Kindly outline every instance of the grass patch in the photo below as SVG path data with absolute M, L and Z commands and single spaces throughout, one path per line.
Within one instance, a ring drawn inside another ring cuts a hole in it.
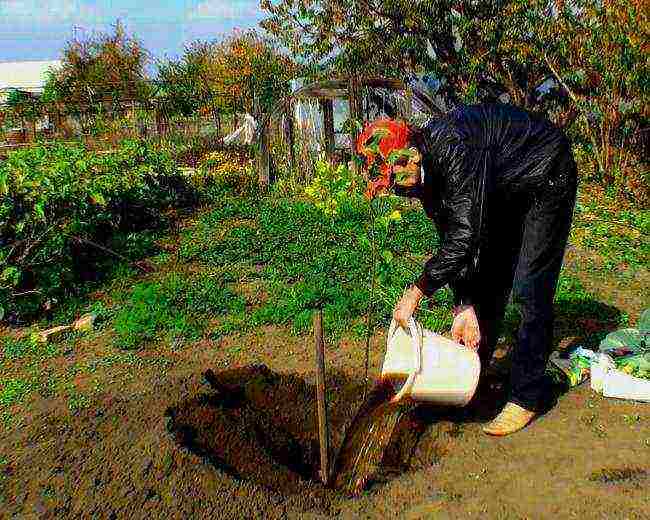
M 583 345 L 588 348 L 595 348 L 606 335 L 610 331 L 627 325 L 629 321 L 629 316 L 617 308 L 602 302 L 593 294 L 586 290 L 580 280 L 575 276 L 563 270 L 559 280 L 555 300 L 556 313 L 558 322 L 568 328 L 572 328 L 577 334 L 584 336 Z
M 28 334 L 20 338 L 4 337 L 0 342 L 0 351 L 4 360 L 13 361 L 26 358 L 41 359 L 45 359 L 53 357 L 58 354 L 59 348 L 57 344 L 53 343 L 43 343 L 38 341 L 34 334 Z
M 602 269 L 611 270 L 622 264 L 635 271 L 642 268 L 646 268 L 650 262 L 650 210 L 638 208 L 621 208 L 618 202 L 605 194 L 594 194 L 588 191 L 580 196 L 576 207 L 575 218 L 572 234 L 572 242 L 581 247 L 593 251 L 602 259 Z
M 313 204 L 299 196 L 285 197 L 271 195 L 259 199 L 225 196 L 217 202 L 212 210 L 200 216 L 193 227 L 182 235 L 178 259 L 221 268 L 220 276 L 226 282 L 258 280 L 268 296 L 264 303 L 253 308 L 229 313 L 213 333 L 214 338 L 265 325 L 288 326 L 296 335 L 310 331 L 313 308 L 323 306 L 325 327 L 332 337 L 348 334 L 361 337 L 366 331 L 365 318 L 369 308 L 373 307 L 379 328 L 388 326 L 393 308 L 404 288 L 418 277 L 424 263 L 435 251 L 439 241 L 436 229 L 419 206 L 408 206 L 402 198 L 390 197 L 383 199 L 371 209 L 368 202 L 352 197 L 342 203 L 337 214 L 327 215 Z M 555 300 L 558 319 L 567 324 L 591 320 L 597 323 L 600 330 L 595 332 L 578 324 L 576 333 L 589 335 L 588 343 L 596 345 L 608 330 L 626 324 L 627 316 L 616 308 L 604 304 L 586 290 L 577 277 L 562 271 Z M 436 294 L 433 302 L 423 301 L 417 315 L 425 327 L 440 332 L 449 330 L 452 321 L 451 310 L 453 298 L 451 290 L 445 289 Z M 513 339 L 520 316 L 515 303 L 508 306 L 505 325 L 506 337 Z M 626 242 L 626 251 L 637 255 L 633 260 L 639 264 L 643 254 L 636 242 Z M 376 286 L 372 298 L 370 290 L 374 252 L 376 258 Z M 606 250 L 613 256 L 617 245 L 611 240 Z M 399 219 L 387 218 L 399 211 Z M 581 229 L 582 221 L 577 220 L 575 228 Z M 369 225 L 374 214 L 375 226 Z M 375 251 L 371 239 L 374 235 Z
M 437 242 L 435 229 L 420 209 L 405 210 L 403 202 L 395 197 L 383 202 L 383 208 L 374 208 L 379 222 L 373 229 L 370 225 L 370 207 L 367 202 L 353 199 L 335 215 L 327 215 L 309 202 L 298 198 L 269 197 L 252 199 L 231 196 L 222 198 L 212 211 L 202 216 L 194 227 L 183 235 L 179 252 L 180 260 L 195 261 L 211 266 L 232 267 L 229 271 L 237 281 L 253 278 L 261 279 L 268 296 L 266 302 L 252 310 L 229 315 L 215 332 L 216 336 L 270 324 L 289 326 L 296 335 L 310 330 L 313 309 L 322 305 L 324 313 L 324 325 L 333 337 L 350 332 L 360 335 L 365 331 L 364 318 L 371 305 L 370 293 L 373 251 L 369 236 L 375 235 L 378 282 L 374 294 L 376 316 L 381 324 L 388 324 L 395 303 L 405 287 L 418 277 L 425 258 L 430 255 Z M 451 293 L 447 291 L 437 296 L 436 307 L 432 310 L 422 306 L 420 317 L 428 329 L 441 330 L 451 324 Z M 402 208 L 400 228 L 396 234 L 396 224 L 384 216 Z
M 18 338 L 9 337 L 3 338 L 1 346 L 2 355 L 5 359 L 12 360 L 20 359 L 32 354 L 37 347 L 37 343 L 30 338 Z
M 76 414 L 85 409 L 90 408 L 90 401 L 88 397 L 80 393 L 76 392 L 71 392 L 68 396 L 68 408 L 72 414 Z
M 23 401 L 27 395 L 31 392 L 32 386 L 29 382 L 21 379 L 9 378 L 11 379 L 6 379 L 0 380 L 0 406 L 5 407 L 10 407 Z
M 0 503 L 3 503 L 6 499 L 4 492 L 4 485 L 7 479 L 5 472 L 8 462 L 7 458 L 3 456 L 0 456 Z
M 141 282 L 133 287 L 115 316 L 114 325 L 117 346 L 126 349 L 136 349 L 148 342 L 159 339 L 174 342 L 179 338 L 191 341 L 199 340 L 209 318 L 231 311 L 242 311 L 246 302 L 226 286 L 220 278 L 206 274 L 185 276 L 178 273 L 172 273 L 161 280 Z

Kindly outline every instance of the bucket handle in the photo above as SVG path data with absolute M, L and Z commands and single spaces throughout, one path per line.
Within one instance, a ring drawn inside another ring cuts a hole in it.
M 405 383 L 400 390 L 391 400 L 391 402 L 400 402 L 405 396 L 409 394 L 415 381 L 415 378 L 419 373 L 421 369 L 421 356 L 423 337 L 421 329 L 412 316 L 408 321 L 409 331 L 412 342 L 414 359 L 414 370 L 408 377 Z M 399 326 L 394 319 L 391 323 L 388 336 L 390 340 L 396 332 Z

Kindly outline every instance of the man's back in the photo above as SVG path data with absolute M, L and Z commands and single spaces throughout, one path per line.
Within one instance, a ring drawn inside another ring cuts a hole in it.
M 445 147 L 460 145 L 473 160 L 469 161 L 474 171 L 479 164 L 485 166 L 492 185 L 496 190 L 512 193 L 534 190 L 545 184 L 551 171 L 556 167 L 557 158 L 570 148 L 568 141 L 561 130 L 544 118 L 510 105 L 500 104 L 463 105 L 443 118 L 430 123 L 424 130 L 432 154 L 444 153 Z M 479 172 L 465 172 L 470 174 Z

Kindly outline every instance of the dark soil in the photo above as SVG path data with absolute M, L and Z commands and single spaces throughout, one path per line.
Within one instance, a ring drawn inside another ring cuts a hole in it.
M 209 370 L 204 376 L 208 385 L 204 391 L 169 408 L 166 412 L 168 429 L 179 444 L 200 456 L 208 463 L 238 481 L 249 481 L 285 496 L 311 492 L 316 504 L 322 505 L 323 493 L 314 493 L 320 487 L 317 482 L 319 457 L 317 433 L 315 427 L 313 389 L 295 375 L 282 375 L 271 372 L 264 364 L 227 370 L 216 374 Z M 332 424 L 333 429 L 341 425 Z
M 14 454 L 23 461 L 40 461 L 36 466 L 9 464 L 5 469 L 9 516 L 31 511 L 43 518 L 79 518 L 88 515 L 104 518 L 126 518 L 129 511 L 142 509 L 167 518 L 201 517 L 206 514 L 218 514 L 218 518 L 277 517 L 290 510 L 332 515 L 340 511 L 349 497 L 319 482 L 319 451 L 314 386 L 294 374 L 278 374 L 261 364 L 216 372 L 210 370 L 167 385 L 161 381 L 153 391 L 131 400 L 111 397 L 75 417 L 42 416 L 13 437 Z M 330 373 L 327 379 L 330 431 L 333 461 L 360 403 L 364 385 L 340 373 Z M 419 437 L 426 428 L 424 414 L 406 414 L 393 436 L 381 469 L 368 485 L 387 481 L 410 467 L 409 461 Z M 183 397 L 163 410 L 162 403 L 169 402 L 180 393 Z M 251 495 L 245 505 L 233 498 L 240 495 Z M 24 485 L 25 471 L 29 471 L 28 486 Z M 16 440 L 26 436 L 30 439 L 27 443 Z M 230 495 L 234 501 L 223 500 Z
M 151 364 L 92 375 L 108 382 L 102 393 L 92 398 L 88 408 L 73 414 L 61 398 L 43 397 L 29 403 L 31 413 L 23 413 L 24 422 L 1 433 L 0 455 L 6 462 L 0 466 L 0 518 L 179 518 L 388 518 L 646 518 L 649 507 L 647 487 L 650 464 L 647 405 L 604 399 L 593 394 L 586 384 L 561 397 L 555 408 L 518 434 L 503 439 L 489 438 L 480 431 L 480 423 L 495 416 L 505 397 L 505 385 L 497 378 L 482 381 L 474 403 L 461 410 L 436 410 L 420 406 L 406 414 L 394 433 L 378 471 L 361 497 L 352 499 L 334 490 L 324 488 L 317 479 L 319 462 L 314 398 L 315 386 L 310 338 L 293 338 L 283 331 L 267 327 L 247 336 L 197 344 L 166 356 L 174 361 L 169 369 Z M 363 399 L 363 345 L 344 341 L 327 347 L 327 383 L 333 461 Z M 371 370 L 377 374 L 386 340 L 380 335 L 372 341 Z M 152 359 L 163 354 L 151 351 Z
M 378 384 L 361 406 L 357 408 L 361 387 L 338 373 L 328 378 L 327 385 L 332 391 L 329 402 L 329 428 L 335 442 L 330 458 L 333 468 L 327 487 L 320 482 L 320 453 L 314 397 L 315 388 L 293 374 L 283 375 L 272 372 L 264 364 L 215 372 L 208 370 L 203 376 L 210 387 L 198 395 L 169 408 L 166 412 L 168 430 L 179 444 L 235 480 L 251 482 L 284 497 L 299 495 L 302 505 L 323 513 L 331 513 L 333 504 L 350 495 L 337 482 L 340 472 L 345 472 L 350 454 L 351 430 L 356 438 L 368 435 L 366 418 L 371 411 L 379 409 L 393 395 L 385 385 Z M 396 428 L 386 432 L 389 442 L 379 455 L 380 465 L 363 479 L 368 487 L 408 470 L 415 447 L 426 427 L 427 420 L 420 410 L 415 414 L 415 405 L 406 405 Z M 356 406 L 358 411 L 354 420 L 350 422 L 350 413 Z M 347 449 L 342 449 L 342 438 Z

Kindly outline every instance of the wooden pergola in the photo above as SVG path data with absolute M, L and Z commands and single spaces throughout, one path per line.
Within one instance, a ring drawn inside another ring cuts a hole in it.
M 260 186 L 267 186 L 273 181 L 272 176 L 268 132 L 269 121 L 278 115 L 284 113 L 288 122 L 287 140 L 289 143 L 290 155 L 289 159 L 292 170 L 295 166 L 294 147 L 294 124 L 292 108 L 295 101 L 310 99 L 318 100 L 323 116 L 323 125 L 325 141 L 325 152 L 328 157 L 333 157 L 335 153 L 335 134 L 333 101 L 339 99 L 348 100 L 349 104 L 350 117 L 354 120 L 366 121 L 363 113 L 363 92 L 365 88 L 405 92 L 406 102 L 402 116 L 406 117 L 410 116 L 412 90 L 406 83 L 400 80 L 388 78 L 351 76 L 343 78 L 317 81 L 302 87 L 280 101 L 264 118 L 258 128 L 256 138 L 258 144 L 257 151 L 257 163 Z M 358 130 L 351 125 L 350 135 L 351 143 L 355 143 L 358 136 Z

